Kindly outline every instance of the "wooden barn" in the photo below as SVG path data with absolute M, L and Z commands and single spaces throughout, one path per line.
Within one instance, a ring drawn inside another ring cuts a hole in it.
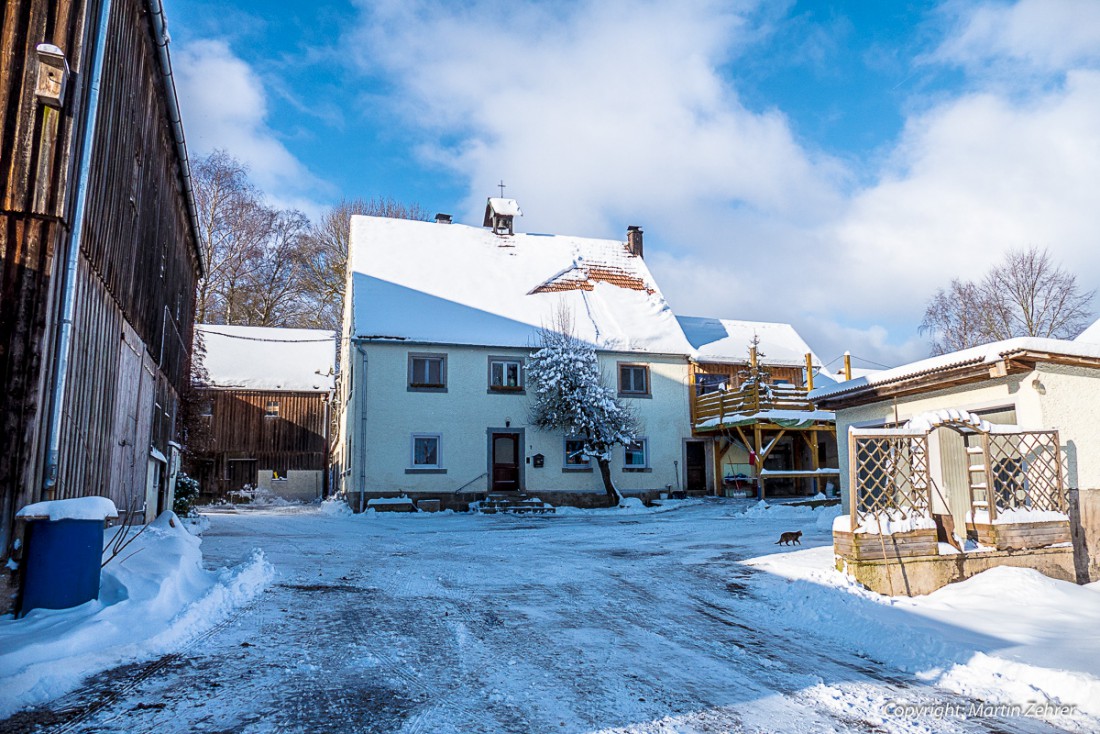
M 335 335 L 332 331 L 202 324 L 196 327 L 196 396 L 200 406 L 198 419 L 207 424 L 186 458 L 185 470 L 199 481 L 203 499 L 250 500 L 258 496 L 307 501 L 327 495 L 329 411 L 335 368 Z
M 0 6 L 0 248 L 3 261 L 0 277 L 0 367 L 5 388 L 0 395 L 0 566 L 15 554 L 15 511 L 30 502 L 90 495 L 109 496 L 127 517 L 146 521 L 170 503 L 179 397 L 188 375 L 196 283 L 203 273 L 187 157 L 168 52 L 168 39 L 161 0 L 5 0 Z

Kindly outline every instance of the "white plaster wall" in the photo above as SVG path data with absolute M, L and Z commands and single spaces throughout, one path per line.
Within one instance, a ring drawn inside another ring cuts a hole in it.
M 896 421 L 902 423 L 924 412 L 951 408 L 973 412 L 1001 407 L 1012 407 L 1016 409 L 1017 423 L 1026 428 L 1039 429 L 1044 427 L 1040 401 L 1042 397 L 1032 385 L 1036 372 L 993 379 L 978 384 L 953 387 L 921 395 L 898 398 L 896 405 Z M 890 399 L 870 404 L 838 410 L 836 414 L 838 444 L 837 448 L 844 510 L 849 510 L 849 428 L 853 426 L 866 427 L 895 423 L 895 401 Z
M 603 490 L 598 468 L 586 473 L 563 472 L 563 434 L 540 431 L 527 425 L 530 394 L 488 393 L 488 356 L 527 357 L 531 350 L 427 345 L 369 343 L 350 353 L 355 363 L 352 400 L 345 415 L 351 443 L 351 463 L 344 487 L 349 491 L 449 492 L 468 484 L 471 491 L 488 489 L 488 429 L 525 429 L 525 439 L 521 457 L 525 490 L 534 494 L 541 490 Z M 624 398 L 636 411 L 648 440 L 650 473 L 623 472 L 623 448 L 616 447 L 612 463 L 613 478 L 620 489 L 660 489 L 677 485 L 677 465 L 683 471 L 683 439 L 690 436 L 687 363 L 684 357 L 652 357 L 635 354 L 599 354 L 608 384 L 615 385 L 617 361 L 649 364 L 652 398 Z M 411 392 L 406 388 L 409 352 L 447 354 L 447 393 Z M 441 456 L 445 474 L 409 474 L 412 433 L 441 433 Z M 538 453 L 545 455 L 545 467 L 537 470 L 526 460 Z
M 1100 489 L 1100 369 L 1041 363 L 1032 378 L 1040 380 L 1037 387 L 1028 386 L 1040 393 L 1043 428 L 1057 429 L 1064 454 L 1065 486 L 1069 489 Z
M 277 480 L 272 480 L 272 473 L 270 469 L 260 469 L 258 473 L 258 487 L 271 491 L 275 496 L 292 501 L 303 501 L 307 502 L 320 499 L 323 486 L 323 472 L 315 470 L 289 470 L 285 479 Z

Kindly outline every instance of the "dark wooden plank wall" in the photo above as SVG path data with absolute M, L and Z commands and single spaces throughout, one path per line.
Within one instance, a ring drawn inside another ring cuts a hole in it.
M 0 0 L 0 260 L 0 383 L 4 387 L 0 392 L 0 556 L 7 554 L 15 509 L 34 499 L 41 484 L 42 454 L 39 450 L 46 406 L 44 378 L 52 356 L 53 328 L 51 291 L 56 259 L 67 232 L 68 180 L 71 172 L 74 111 L 82 109 L 85 89 L 71 80 L 84 71 L 85 0 Z M 60 111 L 40 105 L 35 98 L 36 46 L 42 42 L 55 44 L 64 51 L 72 72 L 65 107 Z
M 326 456 L 326 394 L 233 390 L 202 390 L 201 399 L 210 400 L 210 443 L 207 451 L 195 455 L 188 463 L 188 471 L 196 476 L 206 475 L 219 482 L 227 477 L 227 462 L 231 459 L 256 459 L 258 469 L 305 470 L 324 471 Z M 265 415 L 268 400 L 278 400 L 279 417 Z M 203 486 L 204 492 L 221 491 L 222 487 Z
M 103 494 L 122 500 L 143 491 L 150 444 L 168 455 L 168 441 L 174 437 L 178 395 L 188 375 L 195 288 L 200 269 L 194 233 L 191 228 L 159 60 L 145 0 L 114 0 L 109 21 L 79 265 L 76 277 L 78 296 L 66 397 L 62 407 L 62 438 L 57 497 Z M 48 382 L 59 298 L 57 273 L 68 229 L 66 206 L 75 195 L 72 165 L 73 120 L 85 110 L 87 85 L 73 82 L 90 74 L 83 61 L 84 23 L 98 14 L 99 3 L 82 0 L 0 0 L 0 196 L 0 247 L 3 257 L 0 345 L 5 390 L 0 391 L 0 499 L 0 550 L 7 551 L 15 508 L 41 498 Z M 36 44 L 51 41 L 64 51 L 73 70 L 63 114 L 46 109 L 34 99 Z M 141 395 L 120 382 L 120 373 L 135 342 L 140 350 Z M 128 471 L 112 473 L 120 440 L 134 442 Z
M 81 250 L 178 394 L 186 379 L 198 272 L 197 251 L 180 182 L 179 168 L 151 25 L 144 0 L 115 0 L 107 49 L 89 197 Z
M 708 363 L 696 363 L 691 363 L 691 369 L 694 374 L 722 375 L 729 378 L 729 389 L 735 389 L 742 384 L 740 373 L 748 370 L 748 364 Z M 776 366 L 768 365 L 765 359 L 760 362 L 769 372 L 772 381 L 783 380 L 789 381 L 793 386 L 804 387 L 804 370 L 800 367 Z
M 150 445 L 167 457 L 175 429 L 179 392 L 188 367 L 198 261 L 178 171 L 179 162 L 171 131 L 152 28 L 143 0 L 115 0 L 112 10 L 101 91 L 77 284 L 79 289 L 70 370 L 63 411 L 61 455 L 58 474 L 58 498 L 95 494 L 110 496 L 121 509 L 142 507 Z M 137 374 L 131 366 L 134 351 L 141 351 Z M 115 448 L 126 448 L 128 457 L 120 461 Z

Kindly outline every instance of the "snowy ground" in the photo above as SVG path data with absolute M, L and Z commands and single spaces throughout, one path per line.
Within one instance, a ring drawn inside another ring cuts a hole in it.
M 441 514 L 345 516 L 299 507 L 212 514 L 202 547 L 207 567 L 236 566 L 261 549 L 278 574 L 257 600 L 167 653 L 94 676 L 75 692 L 0 722 L 0 731 L 465 732 L 961 732 L 1100 731 L 1100 589 L 1056 582 L 1017 569 L 988 573 L 925 598 L 892 600 L 855 588 L 830 569 L 830 517 L 804 509 L 751 507 L 749 503 L 704 502 L 655 511 L 604 510 L 530 517 Z M 1010 708 L 967 715 L 977 703 L 1078 705 L 1077 712 L 1040 711 L 1041 718 L 1022 716 Z M 803 549 L 774 546 L 780 531 L 803 530 Z

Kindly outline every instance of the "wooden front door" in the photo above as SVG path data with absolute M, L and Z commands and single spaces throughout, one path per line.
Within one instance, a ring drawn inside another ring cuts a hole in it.
M 693 440 L 686 443 L 685 451 L 686 457 L 685 465 L 686 483 L 686 489 L 690 491 L 703 491 L 707 490 L 706 481 L 706 453 L 704 441 Z
M 257 464 L 256 460 L 238 460 L 232 459 L 228 461 L 228 491 L 239 491 L 246 488 L 255 488 L 258 482 L 257 477 Z
M 515 491 L 520 489 L 519 436 L 513 433 L 492 433 L 491 438 L 491 461 L 492 491 Z

